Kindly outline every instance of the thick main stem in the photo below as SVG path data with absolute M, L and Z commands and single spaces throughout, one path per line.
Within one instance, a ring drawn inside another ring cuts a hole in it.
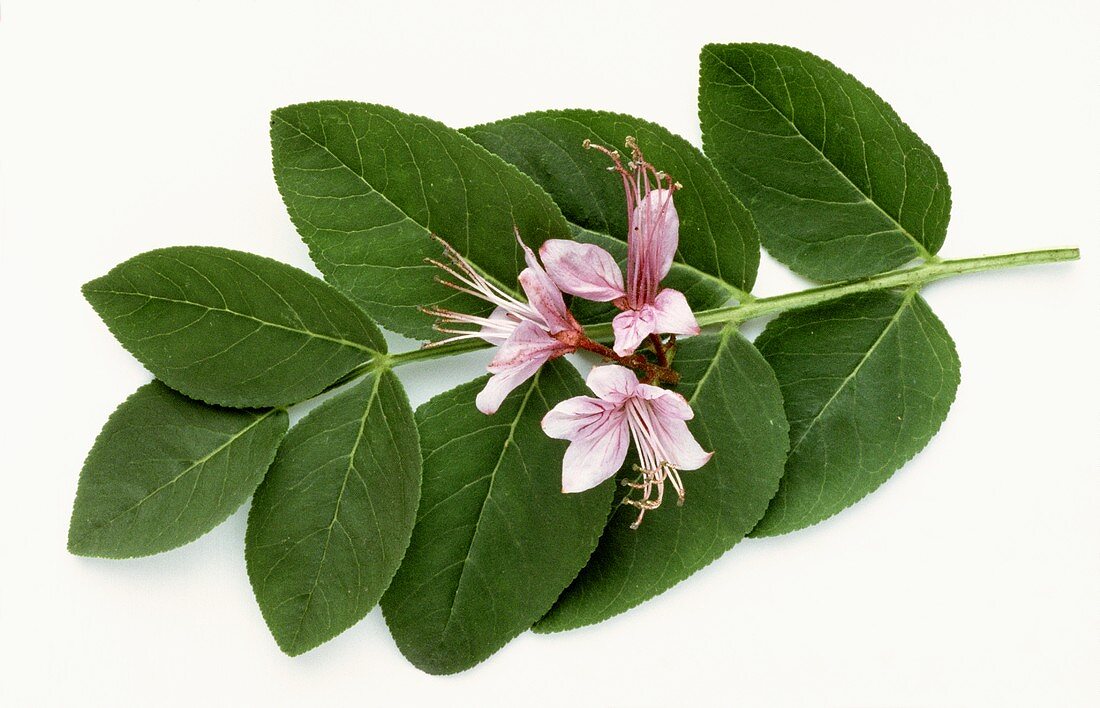
M 892 271 L 862 279 L 831 284 L 787 294 L 751 300 L 740 304 L 700 312 L 695 315 L 699 325 L 704 327 L 732 323 L 738 324 L 757 317 L 826 303 L 852 294 L 906 287 L 919 287 L 932 282 L 957 275 L 1023 266 L 1076 260 L 1081 256 L 1077 248 L 1064 248 L 952 260 L 933 260 L 914 267 Z M 389 367 L 486 348 L 488 344 L 478 339 L 467 339 L 435 347 L 388 355 L 385 361 Z M 610 323 L 586 327 L 586 332 L 593 340 L 610 337 L 612 332 Z M 382 363 L 371 362 L 351 372 L 333 386 L 341 385 Z
M 915 267 L 881 274 L 864 279 L 831 284 L 798 292 L 758 299 L 738 305 L 705 311 L 696 315 L 700 326 L 730 323 L 739 323 L 765 315 L 813 306 L 858 293 L 913 286 L 920 287 L 929 283 L 956 275 L 1023 266 L 1058 262 L 1079 259 L 1079 249 L 1067 248 L 962 259 L 927 262 Z

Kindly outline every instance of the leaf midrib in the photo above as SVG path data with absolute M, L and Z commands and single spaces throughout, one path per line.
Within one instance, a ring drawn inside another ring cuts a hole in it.
M 868 203 L 872 205 L 886 218 L 895 225 L 898 231 L 908 238 L 917 250 L 919 256 L 925 259 L 929 259 L 933 256 L 924 245 L 915 237 L 896 219 L 884 210 L 882 206 L 851 180 L 846 173 L 842 170 L 819 149 L 780 108 L 758 89 L 755 84 L 708 47 L 704 47 L 703 51 L 709 54 L 745 83 L 751 90 L 768 104 L 795 132 L 808 145 L 839 175 Z M 783 82 L 785 90 L 789 92 L 785 78 L 780 71 L 780 76 Z
M 806 426 L 798 439 L 791 445 L 788 458 L 794 455 L 811 430 L 824 415 L 828 409 L 841 393 L 855 377 L 884 340 L 886 336 L 897 324 L 902 314 L 909 305 L 917 291 L 912 289 L 907 291 L 896 311 L 885 325 L 882 331 L 876 338 L 854 368 L 844 379 L 810 422 Z
M 196 468 L 204 465 L 266 419 L 281 409 L 273 408 L 255 418 L 256 419 L 206 455 L 194 461 L 185 469 L 170 480 L 162 484 L 131 506 L 122 511 L 106 522 L 95 527 L 98 531 L 110 526 L 124 516 L 139 508 L 150 499 L 176 483 Z
M 334 507 L 333 515 L 325 532 L 325 541 L 310 590 L 307 594 L 305 606 L 299 616 L 298 625 L 292 638 L 288 644 L 295 649 L 317 590 L 335 526 L 337 522 L 342 501 L 351 473 L 354 468 L 357 451 L 363 439 L 367 420 L 376 399 L 383 373 L 380 371 L 375 374 L 372 386 L 356 436 L 348 457 L 348 465 Z
M 209 312 L 220 312 L 256 322 L 262 325 L 291 332 L 309 337 L 327 341 L 361 350 L 374 356 L 378 356 L 379 352 L 363 344 L 342 338 L 325 335 L 306 329 L 300 329 L 262 319 L 239 311 L 223 307 L 215 307 L 192 301 L 138 292 L 107 289 L 88 288 L 85 292 L 130 297 L 137 297 L 157 301 L 190 306 Z
M 522 400 L 519 408 L 509 427 L 508 435 L 505 440 L 491 474 L 489 487 L 481 504 L 475 526 L 466 555 L 461 562 L 461 568 L 446 622 L 440 635 L 439 645 L 445 644 L 449 629 L 454 618 L 459 596 L 462 594 L 463 582 L 466 576 L 466 568 L 481 529 L 480 525 L 506 452 L 513 442 L 516 428 L 525 411 L 531 396 L 538 389 L 542 369 L 536 374 Z

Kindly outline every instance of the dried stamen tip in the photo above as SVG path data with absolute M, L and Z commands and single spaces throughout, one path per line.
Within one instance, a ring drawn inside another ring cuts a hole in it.
M 672 485 L 677 494 L 677 506 L 682 506 L 685 499 L 685 492 L 682 481 L 676 468 L 666 462 L 662 462 L 656 465 L 656 469 L 646 469 L 635 464 L 632 469 L 640 475 L 637 481 L 621 480 L 621 485 L 640 492 L 640 498 L 630 498 L 629 494 L 622 499 L 622 503 L 639 509 L 638 516 L 629 528 L 637 529 L 642 522 L 646 511 L 655 510 L 663 504 L 664 486 L 666 481 Z
M 584 149 L 589 149 L 593 146 L 591 140 L 587 138 L 583 140 L 582 145 Z

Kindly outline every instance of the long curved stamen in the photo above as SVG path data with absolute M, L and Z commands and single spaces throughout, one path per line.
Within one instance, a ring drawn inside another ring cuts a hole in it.
M 685 498 L 685 491 L 678 469 L 674 466 L 655 431 L 651 413 L 647 404 L 637 399 L 631 399 L 627 404 L 627 421 L 629 430 L 641 463 L 634 468 L 640 473 L 640 482 L 623 481 L 624 485 L 641 492 L 641 499 L 624 498 L 623 503 L 639 508 L 639 516 L 630 526 L 634 529 L 639 528 L 646 511 L 658 508 L 663 502 L 665 481 L 670 482 L 677 494 L 677 506 L 682 505 Z M 653 499 L 654 489 L 657 495 Z
M 441 278 L 436 278 L 437 282 L 453 289 L 490 302 L 511 312 L 522 313 L 525 318 L 539 322 L 543 321 L 541 315 L 529 304 L 524 302 L 505 292 L 487 280 L 475 271 L 464 261 L 456 261 L 456 265 L 462 270 L 462 274 L 450 267 L 433 259 L 425 259 L 429 263 L 434 265 L 458 280 L 462 285 L 450 282 Z
M 506 317 L 482 317 L 434 307 L 420 308 L 423 313 L 436 317 L 439 321 L 434 328 L 438 331 L 456 336 L 423 345 L 428 348 L 460 340 L 480 338 L 495 344 L 502 344 L 523 321 L 530 321 L 548 332 L 549 327 L 544 317 L 534 306 L 511 295 L 479 273 L 458 251 L 438 236 L 433 236 L 442 246 L 450 264 L 432 258 L 424 259 L 458 282 L 436 277 L 437 282 L 459 292 L 487 301 L 504 312 Z M 462 324 L 478 326 L 478 330 L 457 329 L 440 326 L 448 324 Z
M 456 335 L 437 341 L 426 343 L 423 348 L 432 348 L 451 342 L 469 339 L 482 339 L 495 344 L 503 343 L 514 330 L 520 321 L 510 314 L 502 318 L 485 317 L 447 310 L 436 307 L 419 307 L 420 311 L 427 315 L 437 318 L 438 322 L 432 326 L 435 331 Z M 448 327 L 443 325 L 471 325 L 479 327 L 473 330 Z

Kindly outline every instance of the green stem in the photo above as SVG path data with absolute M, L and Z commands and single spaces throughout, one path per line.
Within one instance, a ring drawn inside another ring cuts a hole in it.
M 696 317 L 700 326 L 742 322 L 769 314 L 813 306 L 841 298 L 852 294 L 904 287 L 919 287 L 938 280 L 962 274 L 1031 265 L 1077 260 L 1081 255 L 1076 247 L 952 260 L 929 261 L 915 267 L 888 272 L 860 280 L 842 282 L 782 295 L 758 299 L 742 304 L 700 312 Z
M 913 267 L 892 271 L 862 279 L 831 284 L 783 295 L 749 300 L 736 305 L 703 311 L 696 314 L 697 321 L 702 327 L 733 323 L 737 324 L 762 316 L 826 303 L 852 294 L 906 287 L 920 287 L 934 281 L 963 274 L 1023 266 L 1077 260 L 1080 256 L 1078 248 L 1063 248 L 951 260 L 931 260 Z M 490 345 L 478 339 L 470 339 L 434 347 L 387 355 L 384 359 L 370 362 L 352 371 L 330 388 L 334 388 L 358 377 L 376 367 L 392 367 L 481 349 Z M 593 339 L 605 339 L 612 335 L 611 323 L 586 327 L 586 333 Z

